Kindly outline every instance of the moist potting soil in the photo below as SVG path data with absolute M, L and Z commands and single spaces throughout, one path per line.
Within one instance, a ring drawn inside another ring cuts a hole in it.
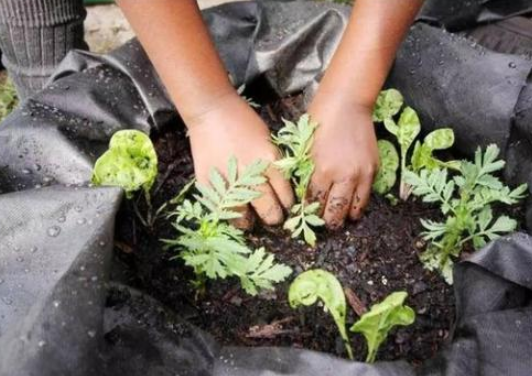
M 279 227 L 265 227 L 257 224 L 247 237 L 254 248 L 264 247 L 280 261 L 292 267 L 296 275 L 307 269 L 322 268 L 335 274 L 347 289 L 351 304 L 349 321 L 354 322 L 359 314 L 395 291 L 407 291 L 410 296 L 408 303 L 419 313 L 414 325 L 397 331 L 383 347 L 379 359 L 385 360 L 406 359 L 415 364 L 432 357 L 448 338 L 454 321 L 454 300 L 452 288 L 437 274 L 424 269 L 418 257 L 427 246 L 420 236 L 421 231 L 420 218 L 439 218 L 438 209 L 412 201 L 393 206 L 386 199 L 375 196 L 363 219 L 356 223 L 348 223 L 342 230 L 334 232 L 320 231 L 317 246 L 313 248 L 298 240 L 291 239 L 290 234 Z M 288 304 L 287 291 L 292 277 L 274 290 L 252 298 L 242 290 L 237 280 L 208 282 L 204 291 L 198 291 L 192 271 L 175 258 L 176 251 L 162 251 L 162 239 L 172 239 L 178 235 L 169 221 L 159 221 L 152 230 L 144 228 L 136 219 L 132 205 L 126 204 L 118 216 L 116 237 L 119 274 L 128 273 L 122 282 L 147 292 L 178 312 L 186 312 L 187 320 L 212 334 L 221 344 L 251 346 L 287 346 L 317 350 L 345 356 L 345 350 L 335 324 L 327 313 L 320 307 L 292 310 Z M 159 179 L 154 200 L 156 207 L 171 199 L 191 178 L 193 170 L 189 148 L 182 124 L 178 133 L 175 126 L 171 126 L 154 136 L 160 164 Z M 262 107 L 261 115 L 274 131 L 280 127 L 282 118 L 298 118 L 302 113 L 302 96 L 275 101 Z M 362 337 L 353 336 L 356 359 L 363 360 L 367 352 Z

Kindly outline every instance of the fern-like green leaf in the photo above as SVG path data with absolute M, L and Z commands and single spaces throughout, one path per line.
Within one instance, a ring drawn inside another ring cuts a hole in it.
M 211 171 L 209 185 L 196 184 L 198 193 L 193 195 L 195 202 L 185 199 L 176 209 L 173 215 L 177 218 L 174 227 L 179 233 L 178 239 L 164 240 L 168 247 L 177 248 L 180 252 L 179 257 L 183 259 L 186 265 L 192 267 L 198 276 L 205 276 L 211 279 L 224 279 L 228 277 L 238 277 L 245 291 L 254 295 L 261 289 L 270 289 L 276 283 L 285 279 L 292 272 L 287 266 L 274 263 L 273 255 L 267 255 L 264 249 L 253 251 L 245 244 L 244 233 L 226 222 L 242 216 L 234 209 L 247 204 L 261 196 L 256 188 L 267 181 L 263 175 L 269 164 L 259 161 L 253 163 L 238 174 L 238 164 L 235 158 L 230 158 L 225 179 L 216 168 Z
M 309 115 L 303 115 L 296 124 L 292 122 L 284 120 L 285 125 L 273 138 L 273 142 L 280 147 L 284 157 L 275 163 L 275 166 L 284 173 L 285 177 L 293 181 L 298 202 L 291 210 L 292 216 L 285 223 L 284 228 L 290 231 L 293 237 L 297 238 L 302 235 L 309 246 L 314 246 L 316 241 L 316 235 L 312 227 L 317 227 L 321 226 L 325 223 L 316 215 L 319 210 L 319 203 L 307 204 L 305 201 L 309 184 L 314 170 L 314 164 L 311 158 L 310 152 L 312 145 L 314 133 L 317 127 L 317 123 L 313 122 Z

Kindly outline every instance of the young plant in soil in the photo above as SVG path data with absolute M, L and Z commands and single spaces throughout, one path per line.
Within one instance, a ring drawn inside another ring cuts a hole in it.
M 96 162 L 93 170 L 92 181 L 93 185 L 114 186 L 121 187 L 125 192 L 127 198 L 132 199 L 137 191 L 142 190 L 145 199 L 148 206 L 148 212 L 145 217 L 141 214 L 135 202 L 134 205 L 134 210 L 139 219 L 145 227 L 151 227 L 157 215 L 152 214 L 151 196 L 150 192 L 158 173 L 158 164 L 157 155 L 153 145 L 148 135 L 136 130 L 122 130 L 115 133 L 110 140 L 109 148 Z
M 301 305 L 310 306 L 315 304 L 319 300 L 324 304 L 324 308 L 332 315 L 345 345 L 349 358 L 353 360 L 353 354 L 347 334 L 345 321 L 346 315 L 346 298 L 341 284 L 333 274 L 320 269 L 306 271 L 299 275 L 290 286 L 288 299 L 292 308 L 296 308 Z M 407 297 L 407 292 L 395 292 L 390 295 L 382 302 L 371 307 L 370 311 L 363 314 L 360 318 L 351 328 L 351 332 L 362 334 L 366 340 L 368 351 L 366 362 L 371 363 L 375 361 L 379 347 L 384 343 L 392 329 L 397 326 L 409 326 L 415 321 L 415 313 L 412 308 L 403 305 Z
M 403 97 L 397 90 L 391 89 L 381 93 L 378 98 L 375 106 L 373 118 L 375 122 L 383 122 L 386 129 L 397 138 L 400 148 L 400 164 L 401 168 L 400 177 L 400 198 L 406 200 L 408 196 L 408 191 L 405 185 L 403 176 L 407 168 L 407 154 L 410 147 L 420 132 L 421 128 L 419 119 L 415 111 L 411 107 L 406 107 L 400 115 L 398 122 L 394 121 L 394 116 L 398 114 L 403 105 Z
M 319 211 L 319 203 L 307 203 L 306 198 L 309 184 L 315 167 L 310 154 L 313 141 L 313 137 L 318 124 L 312 121 L 309 115 L 305 114 L 299 120 L 296 125 L 289 121 L 283 120 L 284 126 L 273 138 L 273 142 L 280 148 L 283 154 L 283 158 L 276 162 L 275 166 L 281 170 L 285 175 L 287 179 L 291 179 L 293 183 L 297 202 L 291 209 L 291 217 L 284 223 L 284 228 L 290 230 L 294 239 L 302 235 L 304 239 L 309 245 L 314 246 L 316 242 L 316 235 L 312 227 L 324 226 L 324 221 L 317 215 Z
M 351 327 L 350 331 L 362 334 L 366 340 L 368 351 L 366 362 L 371 363 L 375 362 L 377 353 L 379 348 L 386 340 L 391 330 L 397 326 L 408 326 L 414 323 L 416 315 L 412 308 L 404 305 L 405 300 L 408 296 L 406 292 L 394 292 L 387 297 L 380 303 L 376 304 L 371 307 L 370 311 L 361 316 L 359 320 Z
M 214 168 L 210 175 L 210 186 L 195 183 L 198 193 L 194 195 L 195 202 L 186 199 L 175 210 L 176 219 L 173 225 L 179 234 L 176 240 L 164 240 L 169 246 L 177 249 L 179 253 L 177 257 L 183 259 L 185 264 L 193 268 L 198 278 L 198 284 L 203 284 L 205 278 L 214 279 L 232 277 L 238 277 L 243 288 L 249 295 L 255 295 L 262 289 L 272 289 L 274 284 L 285 280 L 292 272 L 291 268 L 282 264 L 275 264 L 273 255 L 268 255 L 263 247 L 252 251 L 246 244 L 244 233 L 227 222 L 242 217 L 234 208 L 247 205 L 261 195 L 254 188 L 265 183 L 266 179 L 263 175 L 268 166 L 266 162 L 258 161 L 250 165 L 238 176 L 237 159 L 231 158 L 228 163 L 227 180 Z
M 403 200 L 407 200 L 411 193 L 411 188 L 405 180 L 405 174 L 409 169 L 418 172 L 423 168 L 432 169 L 439 167 L 458 169 L 460 164 L 456 161 L 444 162 L 434 157 L 434 151 L 449 149 L 454 143 L 454 133 L 452 129 L 448 128 L 439 129 L 427 135 L 423 143 L 417 141 L 412 154 L 410 164 L 408 164 L 408 152 L 411 146 L 421 131 L 421 125 L 417 113 L 411 107 L 406 107 L 401 113 L 397 122 L 393 119 L 403 109 L 404 99 L 400 92 L 394 89 L 383 90 L 376 101 L 373 116 L 373 120 L 378 123 L 384 123 L 386 129 L 397 138 L 400 148 L 400 156 L 392 143 L 385 140 L 380 140 L 378 145 L 381 163 L 381 167 L 377 176 L 373 187 L 375 192 L 382 195 L 386 195 L 396 183 L 396 175 L 400 164 L 400 188 L 399 197 Z
M 500 151 L 496 145 L 489 145 L 484 153 L 480 148 L 476 151 L 474 162 L 462 161 L 459 173 L 453 177 L 447 169 L 422 169 L 418 174 L 410 171 L 405 174 L 405 180 L 413 189 L 413 194 L 422 197 L 425 203 L 439 203 L 442 214 L 446 216 L 445 222 L 437 222 L 429 220 L 422 220 L 422 225 L 426 230 L 423 234 L 424 239 L 430 242 L 428 248 L 421 256 L 421 260 L 429 270 L 439 270 L 448 283 L 452 283 L 453 258 L 458 258 L 465 245 L 471 242 L 475 250 L 483 247 L 486 243 L 516 229 L 517 222 L 507 216 L 494 217 L 492 206 L 495 202 L 513 206 L 524 198 L 527 190 L 528 185 L 524 184 L 512 190 L 492 174 L 504 168 L 505 162 L 497 159 Z
M 346 348 L 349 358 L 353 360 L 353 354 L 347 333 L 345 320 L 346 318 L 346 299 L 341 285 L 337 278 L 329 272 L 317 269 L 319 270 L 309 270 L 299 275 L 290 285 L 288 298 L 290 305 L 294 309 L 301 305 L 308 306 L 314 305 L 319 300 L 324 303 L 325 308 L 332 316 L 337 326 Z
M 454 145 L 455 139 L 454 131 L 449 128 L 441 128 L 430 133 L 426 136 L 423 142 L 417 141 L 415 145 L 411 160 L 410 170 L 418 174 L 422 169 L 433 170 L 439 168 L 446 168 L 458 171 L 460 169 L 461 165 L 459 161 L 442 161 L 436 158 L 433 153 L 438 150 L 445 150 L 450 148 Z
M 395 185 L 397 180 L 397 171 L 399 167 L 399 155 L 394 145 L 390 141 L 384 140 L 379 140 L 378 145 L 380 165 L 378 172 L 373 185 L 373 191 L 383 196 L 387 195 Z

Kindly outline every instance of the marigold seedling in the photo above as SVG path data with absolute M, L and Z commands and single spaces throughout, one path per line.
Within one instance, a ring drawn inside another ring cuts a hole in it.
M 314 246 L 316 241 L 316 235 L 312 227 L 324 226 L 324 221 L 317 215 L 319 212 L 319 203 L 307 203 L 306 199 L 308 188 L 314 169 L 314 164 L 311 158 L 310 151 L 312 146 L 314 134 L 318 124 L 312 121 L 309 115 L 303 115 L 296 124 L 292 122 L 284 120 L 285 125 L 273 138 L 273 142 L 280 147 L 283 154 L 283 158 L 275 162 L 275 166 L 282 171 L 287 179 L 291 179 L 295 187 L 295 192 L 298 202 L 292 207 L 291 212 L 292 216 L 285 223 L 284 227 L 292 232 L 292 236 L 297 239 L 301 234 L 309 245 Z
M 299 275 L 291 284 L 288 297 L 290 305 L 294 309 L 301 305 L 308 306 L 314 305 L 320 300 L 333 318 L 344 341 L 349 358 L 353 360 L 353 355 L 347 334 L 345 321 L 346 317 L 346 301 L 343 289 L 337 278 L 332 274 L 326 271 L 317 269 L 319 270 L 309 270 Z
M 164 241 L 171 247 L 177 249 L 179 258 L 183 259 L 187 265 L 193 267 L 198 278 L 223 279 L 233 276 L 239 278 L 242 286 L 247 293 L 254 295 L 261 289 L 272 289 L 273 285 L 286 279 L 292 272 L 289 267 L 281 264 L 275 264 L 273 255 L 268 255 L 264 249 L 252 250 L 245 243 L 244 233 L 227 222 L 242 216 L 235 208 L 247 205 L 261 195 L 255 189 L 267 180 L 263 175 L 268 166 L 266 162 L 258 161 L 250 165 L 239 175 L 236 158 L 231 158 L 228 165 L 226 179 L 215 169 L 211 170 L 209 186 L 196 183 L 198 193 L 194 195 L 195 202 L 185 199 L 172 214 L 176 218 L 174 226 L 178 233 L 177 239 Z
M 412 324 L 415 320 L 415 313 L 412 308 L 404 305 L 405 300 L 408 296 L 406 292 L 395 292 L 388 296 L 385 300 L 378 304 L 373 305 L 368 313 L 366 313 L 349 329 L 353 332 L 362 334 L 366 340 L 368 351 L 366 362 L 370 363 L 374 363 L 379 348 L 386 339 L 393 328 L 397 326 L 407 326 Z
M 421 255 L 421 259 L 427 269 L 432 270 L 439 270 L 448 283 L 452 283 L 453 258 L 458 257 L 466 243 L 471 242 L 476 249 L 483 247 L 486 243 L 516 229 L 518 223 L 513 219 L 503 215 L 495 219 L 491 206 L 495 203 L 502 203 L 508 205 L 514 205 L 524 198 L 528 187 L 524 184 L 512 190 L 501 182 L 493 173 L 503 169 L 505 162 L 497 159 L 499 155 L 499 148 L 495 145 L 489 145 L 483 154 L 480 148 L 476 151 L 474 162 L 461 161 L 459 174 L 452 177 L 447 169 L 422 169 L 419 174 L 408 172 L 405 176 L 406 182 L 412 186 L 414 195 L 422 197 L 424 202 L 439 204 L 442 213 L 448 218 L 443 222 L 437 222 L 429 220 L 421 220 L 426 231 L 423 234 L 424 239 L 430 242 L 427 250 Z

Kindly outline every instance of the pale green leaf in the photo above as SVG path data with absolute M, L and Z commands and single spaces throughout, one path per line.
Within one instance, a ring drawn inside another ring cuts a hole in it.
M 383 122 L 388 119 L 392 119 L 400 110 L 403 105 L 404 101 L 403 97 L 399 91 L 395 89 L 390 89 L 381 91 L 377 99 L 373 113 L 373 122 Z
M 401 146 L 402 151 L 406 156 L 406 152 L 419 134 L 421 129 L 420 121 L 416 112 L 410 107 L 406 107 L 401 114 L 398 124 L 398 133 L 396 134 L 398 141 Z
M 443 128 L 434 131 L 427 135 L 423 143 L 431 150 L 444 150 L 450 148 L 454 145 L 455 139 L 454 131 L 450 128 Z
M 370 311 L 366 313 L 351 327 L 351 331 L 362 334 L 365 337 L 368 349 L 368 353 L 366 361 L 370 363 L 374 362 L 379 348 L 386 339 L 393 328 L 397 326 L 407 326 L 412 324 L 415 320 L 415 313 L 410 307 L 403 305 L 408 295 L 406 292 L 395 292 L 390 295 L 382 302 L 371 307 Z
M 115 133 L 112 137 L 109 146 L 109 150 L 104 153 L 96 162 L 94 168 L 92 178 L 92 183 L 96 185 L 119 186 L 125 190 L 127 197 L 131 198 L 133 193 L 141 189 L 148 193 L 153 185 L 155 181 L 158 171 L 158 164 L 156 152 L 150 139 L 147 135 L 142 132 L 135 130 L 123 130 Z
M 380 167 L 373 185 L 373 190 L 380 195 L 384 195 L 390 191 L 396 183 L 397 177 L 397 173 L 399 166 L 399 155 L 394 145 L 390 142 L 386 140 L 379 140 L 378 144 L 380 163 Z
M 299 275 L 292 283 L 289 289 L 289 302 L 292 308 L 296 308 L 301 305 L 308 306 L 314 305 L 319 300 L 323 303 L 333 318 L 345 343 L 350 358 L 352 358 L 352 354 L 348 339 L 345 325 L 346 313 L 346 301 L 342 286 L 335 276 L 327 271 L 326 270 L 309 270 Z

